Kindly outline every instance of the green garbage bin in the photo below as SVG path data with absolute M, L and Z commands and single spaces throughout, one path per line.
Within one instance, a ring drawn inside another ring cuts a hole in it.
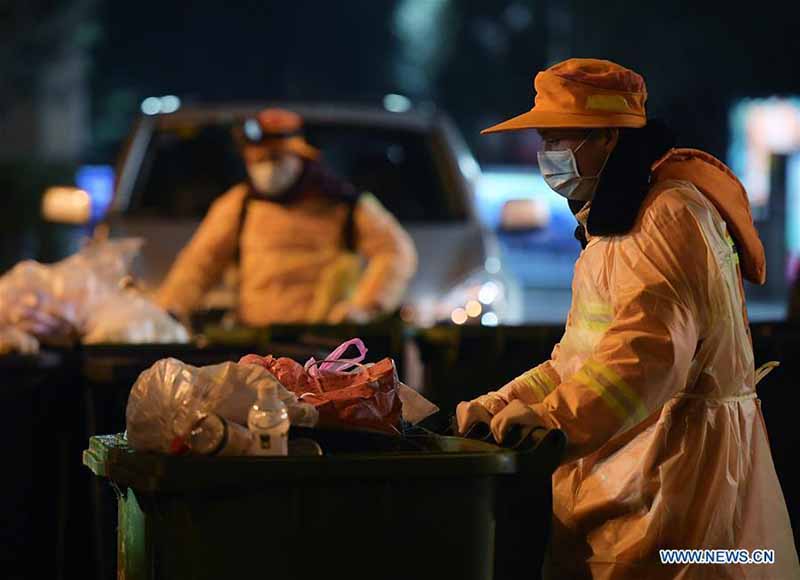
M 81 420 L 74 423 L 76 430 L 80 430 L 77 453 L 83 449 L 87 437 L 102 433 L 116 432 L 125 428 L 125 411 L 130 390 L 140 373 L 162 358 L 174 357 L 194 366 L 202 366 L 237 360 L 243 355 L 253 352 L 268 352 L 303 360 L 313 356 L 320 357 L 323 351 L 296 344 L 231 340 L 230 342 L 200 346 L 193 344 L 101 344 L 81 346 L 77 351 L 81 374 L 82 398 Z M 112 577 L 115 569 L 113 527 L 107 524 L 115 510 L 115 498 L 110 488 L 94 478 L 75 462 L 70 462 L 73 474 L 71 487 L 89 494 L 88 501 L 90 508 L 82 511 L 73 510 L 73 520 L 84 519 L 83 528 L 73 527 L 85 536 L 80 549 L 92 548 L 89 555 L 81 558 L 81 564 L 91 565 L 91 570 L 81 570 L 82 576 L 92 575 L 99 580 Z M 65 529 L 62 533 L 70 533 Z
M 355 453 L 317 438 L 324 450 L 335 450 L 320 457 L 292 456 L 281 458 L 229 457 L 173 457 L 133 452 L 121 436 L 93 436 L 82 460 L 95 474 L 108 479 L 118 492 L 118 577 L 139 580 L 162 578 L 216 579 L 221 578 L 319 579 L 324 578 L 441 580 L 446 579 L 537 578 L 544 544 L 536 546 L 516 531 L 521 513 L 532 519 L 524 527 L 539 530 L 548 528 L 551 513 L 550 494 L 524 506 L 504 494 L 507 484 L 529 483 L 523 489 L 550 489 L 550 475 L 560 459 L 565 439 L 559 431 L 550 431 L 532 451 L 522 453 L 467 439 L 433 436 L 406 438 L 407 449 Z M 504 536 L 509 542 L 494 542 Z

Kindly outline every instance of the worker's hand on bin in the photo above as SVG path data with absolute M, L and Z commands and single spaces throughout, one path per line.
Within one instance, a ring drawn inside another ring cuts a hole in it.
M 492 434 L 495 440 L 499 444 L 503 444 L 504 440 L 512 429 L 518 426 L 522 432 L 517 435 L 518 442 L 526 439 L 533 430 L 538 427 L 544 427 L 541 420 L 532 410 L 528 405 L 517 399 L 510 402 L 504 409 L 499 412 L 491 419 L 490 426 Z
M 475 425 L 482 423 L 488 427 L 492 420 L 492 415 L 487 407 L 479 399 L 471 401 L 459 403 L 456 409 L 456 415 L 458 434 L 465 437 L 472 430 Z
M 503 409 L 507 404 L 506 399 L 497 392 L 490 392 L 471 401 L 461 403 L 457 406 L 456 413 L 457 427 L 459 434 L 463 436 L 474 435 L 476 431 L 481 433 L 480 438 L 485 438 L 489 436 L 489 427 L 492 417 Z M 474 429 L 475 426 L 481 424 L 485 425 L 485 429 Z M 485 437 L 483 433 L 485 430 Z

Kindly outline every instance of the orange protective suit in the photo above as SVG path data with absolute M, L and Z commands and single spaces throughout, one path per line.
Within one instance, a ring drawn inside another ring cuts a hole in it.
M 589 238 L 575 266 L 572 303 L 564 336 L 549 360 L 479 400 L 493 415 L 514 398 L 527 403 L 545 426 L 564 430 L 569 440 L 565 463 L 554 473 L 554 528 L 545 576 L 553 578 L 700 579 L 800 578 L 800 568 L 784 498 L 774 468 L 756 387 L 757 379 L 740 275 L 759 283 L 765 279 L 764 252 L 753 225 L 745 190 L 724 164 L 702 151 L 674 149 L 654 165 L 652 185 L 633 229 L 627 235 Z M 662 565 L 659 549 L 775 549 L 776 562 L 771 565 Z
M 345 301 L 355 308 L 376 312 L 389 312 L 398 306 L 417 267 L 417 255 L 412 238 L 373 195 L 362 195 L 353 213 L 356 254 L 348 251 L 343 245 L 343 233 L 349 210 L 347 205 L 318 195 L 307 195 L 295 203 L 283 204 L 266 201 L 253 201 L 240 230 L 240 218 L 249 187 L 242 183 L 221 196 L 213 205 L 191 241 L 182 251 L 156 297 L 162 306 L 177 313 L 185 313 L 198 307 L 208 289 L 220 278 L 225 267 L 233 261 L 238 246 L 240 254 L 239 318 L 246 324 L 257 326 L 273 323 L 309 323 L 326 321 L 334 308 Z

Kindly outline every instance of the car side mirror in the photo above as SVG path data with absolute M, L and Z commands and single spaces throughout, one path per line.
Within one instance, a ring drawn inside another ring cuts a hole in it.
M 505 202 L 502 206 L 500 224 L 500 230 L 507 233 L 522 233 L 538 231 L 547 227 L 550 222 L 550 209 L 546 202 L 534 199 L 513 199 Z
M 91 219 L 91 198 L 88 192 L 76 187 L 56 186 L 48 188 L 45 192 L 42 200 L 41 211 L 42 216 L 45 220 L 56 223 L 76 225 L 88 225 Z

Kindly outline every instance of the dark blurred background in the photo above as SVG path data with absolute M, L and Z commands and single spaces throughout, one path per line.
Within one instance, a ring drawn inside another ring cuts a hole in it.
M 183 106 L 206 102 L 279 101 L 384 104 L 386 94 L 406 96 L 416 108 L 435 104 L 453 117 L 484 168 L 527 166 L 533 174 L 538 143 L 534 132 L 479 137 L 479 129 L 532 106 L 532 78 L 540 69 L 571 56 L 610 58 L 645 75 L 649 91 L 648 113 L 665 119 L 679 132 L 679 144 L 703 149 L 731 163 L 734 109 L 746 99 L 800 94 L 795 56 L 800 52 L 800 35 L 796 34 L 795 2 L 696 2 L 689 0 L 649 3 L 567 0 L 393 0 L 322 2 L 312 0 L 223 2 L 204 0 L 187 3 L 163 1 L 33 0 L 2 3 L 0 22 L 0 182 L 8 211 L 3 212 L 0 271 L 24 257 L 52 261 L 74 250 L 63 227 L 44 226 L 39 217 L 40 196 L 47 185 L 74 183 L 76 169 L 86 164 L 111 164 L 148 96 L 176 95 Z M 787 250 L 780 239 L 777 259 L 780 264 Z M 764 316 L 783 315 L 780 304 Z M 733 164 L 741 178 L 747 167 Z
M 577 0 L 392 0 L 325 2 L 310 0 L 228 3 L 200 0 L 190 3 L 148 0 L 112 2 L 100 0 L 33 0 L 4 2 L 0 14 L 0 67 L 2 115 L 0 153 L 4 159 L 109 160 L 145 97 L 173 93 L 185 102 L 258 99 L 379 102 L 386 93 L 401 93 L 416 101 L 433 101 L 455 117 L 482 162 L 509 161 L 476 134 L 485 124 L 531 107 L 533 74 L 550 64 L 572 56 L 609 58 L 643 73 L 649 86 L 649 112 L 670 120 L 686 142 L 724 158 L 726 152 L 728 108 L 739 98 L 798 93 L 800 85 L 796 64 L 800 38 L 796 33 L 795 2 L 695 2 L 687 0 L 632 5 L 620 0 L 601 3 Z

